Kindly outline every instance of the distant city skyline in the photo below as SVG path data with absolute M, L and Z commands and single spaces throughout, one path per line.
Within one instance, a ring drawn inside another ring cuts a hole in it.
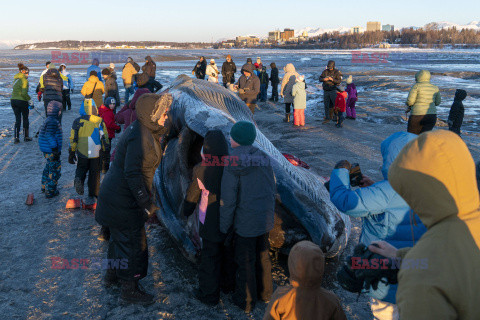
M 444 0 L 428 1 L 405 0 L 401 3 L 372 0 L 366 0 L 352 4 L 339 5 L 335 3 L 328 5 L 317 0 L 303 0 L 296 2 L 281 0 L 265 0 L 260 3 L 252 0 L 245 0 L 241 2 L 177 0 L 166 3 L 149 0 L 134 3 L 130 0 L 102 1 L 93 0 L 73 1 L 62 1 L 56 0 L 45 2 L 32 0 L 2 2 L 2 19 L 0 19 L 0 41 L 33 41 L 84 40 L 123 41 L 136 41 L 207 42 L 233 38 L 243 35 L 255 35 L 266 37 L 269 31 L 287 28 L 298 30 L 306 27 L 330 29 L 359 26 L 366 28 L 367 21 L 379 21 L 383 25 L 394 25 L 396 29 L 412 26 L 421 27 L 430 22 L 446 21 L 463 25 L 479 19 L 480 3 L 463 0 L 455 2 L 456 8 L 468 8 L 468 10 L 451 10 L 451 3 Z

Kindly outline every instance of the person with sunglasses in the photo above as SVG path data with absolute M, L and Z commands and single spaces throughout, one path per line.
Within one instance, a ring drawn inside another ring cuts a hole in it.
M 19 72 L 14 76 L 13 89 L 11 99 L 11 105 L 15 115 L 14 140 L 15 144 L 19 143 L 20 128 L 22 119 L 23 117 L 24 141 L 32 141 L 32 138 L 29 137 L 29 108 L 33 108 L 33 102 L 28 94 L 29 83 L 28 78 L 29 74 L 29 70 L 24 64 L 20 63 L 18 64 Z

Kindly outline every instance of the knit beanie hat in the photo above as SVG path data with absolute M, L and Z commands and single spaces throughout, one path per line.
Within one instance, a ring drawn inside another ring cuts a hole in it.
M 353 78 L 351 74 L 347 79 L 346 82 L 347 84 L 351 84 L 353 82 Z
M 230 131 L 230 136 L 234 141 L 243 146 L 248 146 L 253 144 L 255 140 L 256 136 L 256 129 L 253 123 L 246 121 L 237 121 L 232 127 Z
M 106 68 L 104 68 L 101 73 L 103 75 L 109 76 L 111 73 L 110 69 Z
M 111 104 L 116 104 L 116 102 L 115 98 L 111 97 L 107 97 L 105 100 L 105 105 L 108 106 Z

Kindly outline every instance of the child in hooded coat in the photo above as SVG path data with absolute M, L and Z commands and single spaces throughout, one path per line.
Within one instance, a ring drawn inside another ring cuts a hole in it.
M 228 146 L 223 133 L 219 130 L 207 131 L 205 136 L 202 155 L 203 161 L 195 166 L 193 170 L 193 179 L 187 191 L 183 206 L 183 216 L 188 217 L 194 212 L 198 204 L 199 234 L 203 242 L 198 276 L 199 280 L 199 288 L 196 292 L 196 298 L 205 304 L 214 305 L 218 304 L 221 287 L 226 292 L 235 290 L 235 267 L 232 247 L 227 247 L 224 243 L 224 237 L 219 230 L 219 217 L 221 182 L 223 174 L 222 157 L 228 155 Z
M 355 120 L 356 118 L 356 108 L 355 110 L 356 101 L 358 100 L 357 95 L 357 90 L 355 85 L 353 82 L 353 78 L 350 74 L 346 81 L 347 85 L 346 91 L 348 95 L 347 101 L 346 104 L 346 118 L 349 119 Z
M 450 110 L 448 120 L 447 122 L 449 126 L 449 130 L 456 133 L 460 136 L 461 132 L 460 129 L 463 122 L 464 114 L 464 110 L 463 101 L 467 96 L 467 92 L 461 89 L 457 89 L 455 93 L 455 98 Z
M 304 112 L 306 107 L 306 88 L 305 90 L 306 85 L 304 81 L 304 76 L 302 75 L 296 78 L 296 82 L 292 89 L 292 95 L 294 98 L 293 104 L 294 108 L 294 126 L 305 126 L 305 116 Z
M 43 153 L 46 160 L 47 160 L 42 176 L 42 192 L 45 192 L 46 198 L 51 198 L 59 194 L 57 187 L 59 179 L 61 175 L 61 163 L 60 158 L 62 147 L 62 130 L 60 120 L 59 120 L 62 108 L 62 103 L 54 100 L 49 102 L 46 109 L 47 113 L 47 117 L 40 130 L 38 140 L 40 149 Z
M 111 97 L 107 97 L 105 100 L 105 104 L 101 106 L 100 107 L 98 111 L 98 115 L 102 118 L 105 123 L 108 132 L 109 142 L 111 143 L 112 139 L 115 138 L 115 133 L 119 133 L 121 129 L 121 127 L 115 123 L 114 116 L 114 112 L 113 112 L 116 106 L 116 102 L 115 98 Z
M 348 96 L 347 92 L 345 91 L 344 90 L 343 86 L 339 86 L 338 88 L 337 86 L 337 95 L 335 101 L 335 105 L 334 109 L 337 115 L 337 120 L 336 127 L 339 128 L 343 127 L 344 116 L 343 114 L 346 110 L 346 100 Z
M 290 285 L 277 288 L 273 295 L 271 300 L 266 309 L 263 320 L 279 320 L 283 319 L 287 320 L 347 320 L 346 316 L 342 308 L 338 297 L 332 292 L 321 287 L 324 272 L 325 258 L 323 253 L 319 246 L 309 241 L 301 241 L 293 246 L 288 257 L 288 265 L 290 276 Z

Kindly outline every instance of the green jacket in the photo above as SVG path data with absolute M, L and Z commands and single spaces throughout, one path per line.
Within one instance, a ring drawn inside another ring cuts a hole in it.
M 29 84 L 28 80 L 24 74 L 20 72 L 14 76 L 13 89 L 11 99 L 14 100 L 18 100 L 27 101 L 31 100 L 30 96 L 28 94 L 28 90 Z
M 417 82 L 411 89 L 408 96 L 407 101 L 407 105 L 412 108 L 412 115 L 416 115 L 437 114 L 436 106 L 440 105 L 441 99 L 438 87 L 430 83 L 431 75 L 429 71 L 425 70 L 420 70 L 415 76 Z
M 292 90 L 292 96 L 294 97 L 293 106 L 294 104 L 294 109 L 305 109 L 306 107 L 306 97 L 305 82 L 299 82 L 297 81 L 293 87 Z

